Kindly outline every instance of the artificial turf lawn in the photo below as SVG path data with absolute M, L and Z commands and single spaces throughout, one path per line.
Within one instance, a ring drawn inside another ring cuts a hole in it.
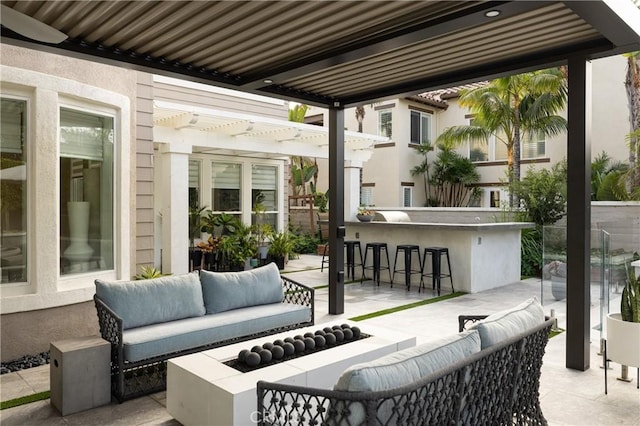
M 50 390 L 42 392 L 17 398 L 11 400 L 0 402 L 0 410 L 11 408 L 22 405 L 50 398 Z

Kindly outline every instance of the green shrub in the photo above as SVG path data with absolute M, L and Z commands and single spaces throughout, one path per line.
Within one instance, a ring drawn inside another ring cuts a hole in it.
M 542 265 L 542 233 L 540 228 L 538 227 L 531 229 L 526 229 L 522 230 L 521 241 L 521 275 L 527 277 L 540 276 Z

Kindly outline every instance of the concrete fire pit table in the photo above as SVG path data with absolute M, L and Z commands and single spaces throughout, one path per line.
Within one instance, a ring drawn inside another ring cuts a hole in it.
M 330 323 L 317 325 L 260 338 L 168 360 L 167 385 L 167 410 L 176 420 L 185 425 L 243 425 L 256 423 L 256 383 L 260 380 L 330 389 L 345 369 L 351 365 L 372 360 L 403 349 L 415 346 L 416 337 L 377 327 L 373 327 L 349 321 L 337 321 Z M 240 351 L 270 342 L 342 324 L 359 327 L 369 337 L 344 344 L 244 373 L 223 363 L 236 357 Z

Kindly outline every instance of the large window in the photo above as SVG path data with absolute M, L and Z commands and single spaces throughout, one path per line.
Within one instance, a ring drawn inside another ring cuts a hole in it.
M 113 269 L 114 250 L 113 205 L 114 193 L 113 188 L 114 118 L 66 108 L 60 108 L 60 265 L 61 275 L 92 271 Z
M 277 194 L 278 170 L 276 166 L 262 165 L 253 164 L 252 167 L 251 179 L 252 183 L 252 210 L 254 213 L 252 216 L 252 224 L 261 223 L 269 223 L 273 228 L 277 230 L 278 192 Z
M 392 138 L 392 110 L 390 109 L 378 110 L 378 135 Z
M 469 151 L 469 157 L 472 162 L 492 161 L 506 161 L 508 158 L 508 152 L 506 144 L 506 137 L 503 133 L 496 135 L 491 135 L 486 141 L 470 141 L 468 145 Z M 541 158 L 545 156 L 545 138 L 543 134 L 537 134 L 531 137 L 523 133 L 521 145 L 521 159 L 530 159 Z
M 223 162 L 212 162 L 211 167 L 211 196 L 212 210 L 216 212 L 225 212 L 230 214 L 241 215 L 241 183 L 242 169 L 240 164 Z
M 420 144 L 425 141 L 431 141 L 431 119 L 432 119 L 431 115 L 422 112 L 416 111 L 411 111 L 411 143 Z
M 27 192 L 27 133 L 27 103 L 23 100 L 0 98 L 0 192 L 1 272 L 1 283 L 27 282 L 27 213 L 28 209 Z

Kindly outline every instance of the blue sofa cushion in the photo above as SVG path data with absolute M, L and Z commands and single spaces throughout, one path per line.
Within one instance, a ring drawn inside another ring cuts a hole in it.
M 477 331 L 468 331 L 439 339 L 394 353 L 366 363 L 357 364 L 346 369 L 338 380 L 334 388 L 336 390 L 361 392 L 387 390 L 406 385 L 468 356 L 480 351 L 480 339 Z
M 286 303 L 276 303 L 232 310 L 217 314 L 179 320 L 168 323 L 156 324 L 128 330 L 123 333 L 124 357 L 126 361 L 132 362 L 214 343 L 237 337 L 242 337 L 276 328 L 310 321 L 311 312 L 309 307 Z
M 205 311 L 201 284 L 197 273 L 191 273 L 182 275 L 168 276 L 146 280 L 114 282 L 95 280 L 97 296 L 123 320 L 123 328 L 128 329 L 148 325 L 204 315 Z
M 534 297 L 513 308 L 495 313 L 489 316 L 483 320 L 473 325 L 470 329 L 474 329 L 479 332 L 482 349 L 484 349 L 495 344 L 524 332 L 531 328 L 541 324 L 545 321 L 544 311 L 537 298 Z
M 202 284 L 203 296 L 207 314 L 213 314 L 235 309 L 259 305 L 281 302 L 284 296 L 279 270 L 274 262 L 264 266 L 247 271 L 218 273 L 220 272 L 201 271 L 200 279 Z

